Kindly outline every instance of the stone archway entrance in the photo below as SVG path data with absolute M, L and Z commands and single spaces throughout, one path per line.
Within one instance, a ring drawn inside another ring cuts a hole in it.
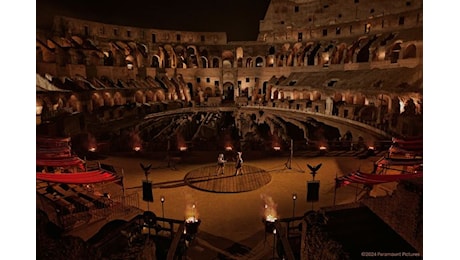
M 224 84 L 223 89 L 223 100 L 226 101 L 234 101 L 234 85 L 232 83 L 228 82 Z

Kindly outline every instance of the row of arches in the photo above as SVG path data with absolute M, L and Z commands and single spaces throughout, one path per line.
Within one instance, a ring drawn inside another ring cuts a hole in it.
M 86 95 L 75 94 L 43 95 L 37 96 L 36 104 L 37 108 L 37 114 L 60 111 L 72 112 L 91 112 L 100 108 L 126 105 L 132 102 L 141 104 L 158 102 L 181 101 L 186 101 L 176 98 L 172 98 L 162 89 L 154 90 L 138 90 L 129 96 L 121 91 L 101 91 L 93 92 L 90 96 L 90 100 L 86 100 Z M 422 114 L 422 98 L 417 96 L 403 95 L 402 96 L 385 94 L 373 95 L 368 95 L 360 93 L 344 92 L 326 93 L 316 90 L 300 90 L 289 100 L 296 101 L 304 101 L 313 102 L 317 101 L 332 102 L 336 107 L 344 104 L 374 107 L 379 107 L 385 111 L 393 111 L 401 113 L 407 112 L 406 109 L 410 109 L 412 114 Z M 272 96 L 271 102 L 284 101 L 287 90 L 269 87 L 269 92 Z M 210 88 L 205 88 L 203 94 L 211 96 L 214 94 Z M 233 85 L 228 85 L 224 95 L 230 95 L 229 91 L 233 91 Z
M 115 66 L 127 66 L 131 68 L 151 67 L 158 68 L 242 68 L 263 67 L 322 66 L 337 64 L 383 61 L 387 60 L 395 64 L 400 59 L 420 58 L 419 42 L 406 42 L 396 39 L 396 34 L 385 35 L 363 36 L 351 43 L 339 42 L 330 42 L 286 43 L 279 46 L 268 46 L 264 53 L 246 52 L 244 47 L 237 47 L 232 50 L 225 49 L 218 53 L 211 53 L 206 46 L 198 47 L 194 45 L 186 46 L 179 45 L 175 46 L 168 44 L 159 46 L 150 53 L 146 44 L 135 42 L 111 41 L 105 47 L 96 47 L 89 49 L 79 48 L 83 45 L 75 44 L 68 52 L 62 51 L 56 52 L 58 45 L 54 43 L 46 45 L 37 40 L 37 61 L 50 62 L 56 62 L 76 64 Z M 54 52 L 55 56 L 44 53 L 46 52 Z

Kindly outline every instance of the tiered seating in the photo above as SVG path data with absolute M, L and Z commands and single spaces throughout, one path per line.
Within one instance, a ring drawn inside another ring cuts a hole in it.
M 37 193 L 51 201 L 62 214 L 68 214 L 86 211 L 93 209 L 108 207 L 111 205 L 103 193 L 98 195 L 93 191 L 84 188 L 84 185 L 107 182 L 113 182 L 121 179 L 114 171 L 114 169 L 102 169 L 99 163 L 97 169 L 87 170 L 85 161 L 72 153 L 71 148 L 70 138 L 61 138 L 37 137 L 37 169 L 43 169 L 43 171 L 36 173 L 37 187 Z
M 421 138 L 408 138 L 404 139 L 394 138 L 392 140 L 392 145 L 389 150 L 390 156 L 395 155 L 403 155 L 407 157 L 415 156 L 419 156 L 423 155 L 423 139 Z
M 404 139 L 393 138 L 393 144 L 389 149 L 388 155 L 381 158 L 374 163 L 374 171 L 371 173 L 365 173 L 358 171 L 336 178 L 336 187 L 341 187 L 353 183 L 368 185 L 371 185 L 397 181 L 424 177 L 423 176 L 423 159 L 421 156 L 417 156 L 414 154 L 423 151 L 423 142 L 422 138 Z M 397 145 L 401 146 L 412 152 L 409 156 L 405 154 L 401 157 L 394 153 L 392 153 L 393 145 Z M 389 170 L 392 174 L 387 174 Z

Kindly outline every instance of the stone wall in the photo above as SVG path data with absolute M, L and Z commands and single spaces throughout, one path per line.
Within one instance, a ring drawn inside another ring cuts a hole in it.
M 423 251 L 423 234 L 422 223 L 423 219 L 422 180 L 415 182 L 401 182 L 397 187 L 393 194 L 389 196 L 373 198 L 365 198 L 362 202 L 392 228 L 396 232 L 415 248 L 421 255 Z

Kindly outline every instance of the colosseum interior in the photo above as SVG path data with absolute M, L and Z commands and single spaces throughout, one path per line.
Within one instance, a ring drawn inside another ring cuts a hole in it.
M 183 198 L 174 203 L 173 187 L 166 200 L 158 198 L 169 180 L 165 173 L 161 185 L 156 181 L 148 182 L 149 172 L 138 162 L 154 161 L 153 171 L 172 171 L 175 178 L 187 179 L 195 168 L 208 169 L 220 152 L 226 155 L 230 169 L 235 151 L 242 151 L 246 167 L 253 166 L 272 175 L 267 185 L 289 195 L 284 211 L 290 212 L 295 199 L 290 199 L 293 186 L 285 180 L 280 184 L 267 165 L 278 157 L 288 158 L 283 172 L 298 167 L 294 162 L 305 160 L 323 164 L 319 180 L 334 156 L 357 161 L 356 169 L 365 161 L 376 160 L 387 154 L 394 138 L 411 140 L 423 136 L 423 0 L 380 0 L 271 0 L 266 6 L 265 14 L 258 24 L 258 34 L 250 41 L 230 41 L 226 32 L 169 30 L 155 27 L 135 27 L 129 24 L 108 23 L 60 15 L 54 16 L 51 29 L 36 29 L 36 139 L 71 139 L 72 155 L 84 160 L 85 167 L 107 165 L 111 158 L 127 158 L 140 175 L 117 169 L 118 176 L 122 174 L 127 187 L 123 186 L 123 207 L 136 207 L 127 214 L 110 212 L 101 218 L 91 206 L 68 214 L 72 216 L 71 226 L 66 224 L 70 217 L 62 217 L 46 194 L 54 193 L 48 187 L 64 186 L 37 180 L 37 255 L 42 260 L 72 254 L 89 259 L 131 259 L 120 256 L 129 254 L 153 259 L 317 259 L 321 255 L 336 259 L 355 259 L 360 254 L 406 254 L 412 257 L 422 257 L 422 178 L 392 182 L 392 189 L 384 195 L 372 196 L 366 184 L 349 187 L 350 203 L 326 205 L 309 210 L 310 202 L 302 209 L 298 200 L 298 218 L 287 219 L 288 227 L 275 226 L 275 235 L 262 231 L 252 244 L 244 237 L 217 241 L 204 217 L 205 209 L 200 210 L 203 217 L 198 234 L 186 235 L 180 214 L 164 215 L 164 206 L 182 208 Z M 348 224 L 361 217 L 361 224 L 385 236 L 359 248 L 359 242 L 369 236 L 355 237 L 358 245 L 351 246 L 338 226 Z M 146 212 L 153 212 L 155 220 L 153 240 L 135 237 L 126 231 L 146 216 Z M 144 176 L 155 194 L 155 201 L 140 197 L 147 192 L 141 185 Z M 192 180 L 189 189 L 198 188 L 202 193 L 216 188 Z M 201 198 L 214 202 L 213 196 L 233 197 L 229 193 L 213 191 Z M 37 140 L 37 175 L 52 167 L 38 165 L 40 148 Z M 297 193 L 307 195 L 304 182 L 311 177 L 302 164 L 306 177 Z M 115 195 L 120 186 L 104 183 L 102 187 Z M 125 206 L 125 197 L 130 191 L 136 194 L 135 202 Z M 78 198 L 84 197 L 75 187 L 87 186 L 66 183 Z M 38 224 L 51 221 L 55 227 L 52 232 Z M 400 242 L 393 247 L 380 247 L 389 240 Z M 117 247 L 126 248 L 123 252 L 111 255 Z M 207 213 L 221 216 L 210 207 Z M 167 167 L 157 166 L 167 160 Z M 218 220 L 225 226 L 226 217 Z M 225 183 L 222 189 L 233 189 Z

